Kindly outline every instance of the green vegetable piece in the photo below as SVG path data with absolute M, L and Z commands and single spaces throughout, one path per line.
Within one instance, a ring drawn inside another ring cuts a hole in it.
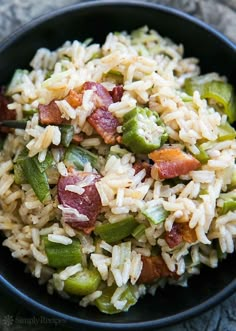
M 231 188 L 235 188 L 236 186 L 236 167 L 233 171 L 233 172 L 230 185 L 228 186 Z
M 224 200 L 224 201 L 235 200 L 236 200 L 236 190 L 232 190 L 232 191 L 226 193 L 222 193 L 220 194 L 220 198 Z
M 77 239 L 73 239 L 71 244 L 67 245 L 56 243 L 49 241 L 47 237 L 44 237 L 43 240 L 46 254 L 48 258 L 48 265 L 54 268 L 62 268 L 82 262 L 82 254 L 80 241 Z
M 86 268 L 79 272 L 73 276 L 68 278 L 64 283 L 64 291 L 72 295 L 84 296 L 92 293 L 96 291 L 101 282 L 101 277 L 98 271 L 94 268 L 91 270 Z
M 199 91 L 201 98 L 212 99 L 218 104 L 220 104 L 224 113 L 228 116 L 229 122 L 232 123 L 236 120 L 236 99 L 233 86 L 231 84 L 220 81 L 213 80 L 211 81 L 204 80 L 204 76 L 198 76 L 200 77 L 191 78 L 187 79 L 184 86 L 185 90 L 188 94 L 193 95 L 194 91 Z
M 34 158 L 32 158 L 26 157 L 22 162 L 22 167 L 24 175 L 27 180 L 28 183 L 30 184 L 39 200 L 42 202 L 50 199 L 51 197 L 50 192 L 50 188 L 49 186 L 47 177 L 45 172 L 40 172 L 40 171 L 36 162 Z
M 23 110 L 24 119 L 25 118 L 27 118 L 28 119 L 32 117 L 32 116 L 38 112 L 38 110 L 36 109 L 30 109 L 28 110 Z
M 221 261 L 227 257 L 227 253 L 223 253 L 221 249 L 219 241 L 217 240 L 216 244 L 216 248 L 217 256 L 219 260 L 220 261 Z
M 38 156 L 37 155 L 33 157 L 34 161 L 38 168 L 41 173 L 45 172 L 49 167 L 51 167 L 54 161 L 53 157 L 51 153 L 52 152 L 47 152 L 47 154 L 44 161 L 43 162 L 39 162 L 38 160 Z
M 95 300 L 95 304 L 98 309 L 102 312 L 108 314 L 115 314 L 121 312 L 121 310 L 116 309 L 112 303 L 111 302 L 111 298 L 114 293 L 116 289 L 116 287 L 112 286 L 110 287 L 106 287 L 103 291 L 102 295 L 97 299 Z M 131 285 L 128 285 L 126 290 L 122 293 L 119 299 L 119 300 L 124 301 L 122 300 L 127 300 L 127 302 L 122 311 L 128 311 L 130 307 L 136 303 L 137 301 L 136 291 L 136 287 Z
M 236 135 L 236 132 L 234 128 L 227 122 L 226 123 L 219 126 L 218 129 L 219 133 L 218 135 L 218 139 L 216 140 L 221 141 L 231 140 L 235 139 Z
M 26 127 L 27 121 L 25 120 L 6 120 L 1 122 L 0 121 L 0 126 L 2 126 L 10 128 L 25 129 Z
M 59 128 L 61 132 L 61 142 L 64 147 L 69 147 L 70 144 L 72 140 L 74 133 L 74 129 L 73 125 L 63 125 L 59 126 Z
M 221 213 L 222 215 L 226 214 L 230 211 L 232 211 L 236 210 L 236 201 L 230 200 L 229 201 L 225 201 L 222 208 Z
M 16 184 L 21 185 L 19 184 L 27 183 L 27 180 L 21 165 L 19 163 L 15 163 L 14 166 L 14 180 Z
M 6 95 L 10 95 L 14 93 L 16 93 L 15 88 L 23 82 L 22 80 L 23 80 L 24 75 L 26 75 L 28 74 L 28 70 L 16 69 L 14 73 L 11 81 L 7 88 Z
M 144 224 L 140 224 L 133 230 L 132 235 L 133 237 L 138 240 L 144 235 L 145 231 L 146 228 Z
M 66 166 L 73 166 L 75 167 L 79 170 L 83 170 L 86 163 L 90 162 L 92 166 L 93 167 L 98 170 L 100 170 L 100 166 L 98 156 L 91 152 L 85 149 L 75 145 L 71 144 L 67 150 L 65 155 L 64 162 Z
M 165 210 L 162 206 L 159 205 L 157 206 L 150 207 L 144 210 L 142 210 L 142 214 L 152 223 L 154 224 L 158 224 L 162 222 L 166 219 L 169 214 L 169 212 Z
M 94 232 L 97 236 L 98 234 L 102 239 L 108 243 L 114 243 L 123 239 L 129 236 L 133 232 L 137 225 L 137 223 L 132 215 L 116 223 L 109 223 L 101 225 L 96 227 Z
M 124 116 L 124 122 L 122 127 L 123 135 L 122 139 L 122 143 L 134 153 L 138 153 L 145 154 L 149 153 L 156 149 L 160 148 L 163 143 L 167 140 L 168 136 L 165 129 L 157 113 L 152 112 L 150 109 L 146 108 L 137 107 L 131 111 Z
M 201 146 L 197 145 L 196 147 L 199 149 L 199 153 L 197 154 L 193 154 L 195 158 L 201 162 L 201 164 L 206 164 L 209 159 L 209 157 L 207 153 Z
M 109 74 L 121 77 L 123 77 L 123 75 L 120 71 L 112 69 L 107 73 Z

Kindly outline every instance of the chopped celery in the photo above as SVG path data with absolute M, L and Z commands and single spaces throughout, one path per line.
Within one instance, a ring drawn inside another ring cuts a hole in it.
M 224 124 L 220 124 L 222 125 L 218 126 L 218 132 L 219 130 L 218 139 L 216 140 L 220 141 L 231 140 L 235 139 L 236 135 L 236 132 L 234 128 L 227 122 Z
M 43 240 L 46 254 L 48 258 L 48 262 L 49 266 L 56 268 L 61 268 L 76 264 L 82 262 L 82 254 L 80 242 L 78 239 L 73 239 L 71 244 L 67 245 L 56 243 L 49 241 L 47 237 L 44 237 Z
M 226 214 L 230 211 L 232 211 L 236 210 L 236 201 L 232 200 L 228 200 L 230 201 L 225 201 L 222 208 L 221 213 L 222 214 Z
M 98 309 L 102 312 L 108 314 L 114 314 L 118 313 L 122 311 L 128 311 L 129 308 L 137 302 L 136 287 L 131 285 L 128 285 L 126 290 L 122 293 L 119 299 L 119 301 L 126 301 L 126 303 L 123 309 L 121 310 L 116 309 L 112 303 L 111 304 L 111 299 L 116 289 L 117 288 L 113 286 L 109 287 L 107 287 L 101 292 L 103 292 L 101 296 L 97 299 L 95 300 L 95 304 Z
M 169 214 L 169 212 L 164 209 L 161 205 L 157 205 L 159 206 L 148 207 L 147 209 L 142 210 L 142 214 L 152 223 L 154 224 L 158 224 L 162 222 L 166 219 Z
M 72 140 L 74 133 L 74 129 L 73 125 L 60 125 L 59 128 L 61 132 L 61 144 L 65 147 L 69 147 L 70 144 Z
M 96 291 L 101 282 L 101 277 L 99 273 L 95 268 L 91 269 L 84 268 L 81 272 L 79 272 L 73 276 L 69 277 L 64 283 L 64 291 L 72 295 L 75 295 L 82 296 L 90 294 Z
M 123 75 L 120 71 L 111 69 L 108 73 L 109 74 L 117 76 L 122 77 Z
M 86 163 L 91 163 L 92 167 L 93 167 L 98 170 L 100 170 L 100 166 L 99 159 L 97 155 L 85 149 L 78 146 L 71 144 L 73 145 L 70 145 L 66 152 L 64 160 L 65 165 L 68 166 L 73 166 L 77 168 L 79 170 L 83 170 Z
M 28 70 L 16 69 L 13 76 L 11 81 L 7 88 L 6 94 L 9 95 L 15 93 L 15 89 L 18 85 L 22 84 L 24 75 L 26 75 L 28 74 Z
M 154 112 L 147 108 L 136 107 L 124 116 L 124 122 L 122 128 L 123 134 L 122 139 L 122 143 L 134 153 L 148 153 L 160 148 L 163 143 L 167 140 L 168 136 L 164 127 L 157 113 Z
M 146 228 L 144 224 L 140 224 L 133 230 L 132 235 L 136 240 L 138 240 L 144 235 L 145 231 Z
M 214 80 L 210 81 L 202 82 L 204 80 L 204 76 L 197 77 L 186 79 L 184 87 L 186 92 L 192 96 L 195 90 L 199 91 L 202 98 L 211 99 L 216 103 L 221 105 L 223 112 L 228 116 L 230 124 L 236 120 L 236 99 L 233 86 L 231 84 L 220 81 Z
M 208 162 L 207 161 L 209 160 L 209 157 L 205 150 L 200 146 L 195 146 L 198 148 L 199 152 L 198 154 L 193 154 L 196 159 L 202 163 L 200 164 L 204 164 Z
M 121 240 L 129 236 L 137 226 L 137 223 L 132 215 L 118 222 L 114 223 L 109 223 L 101 225 L 96 227 L 94 232 L 97 236 L 98 234 L 102 239 L 108 243 L 113 243 Z

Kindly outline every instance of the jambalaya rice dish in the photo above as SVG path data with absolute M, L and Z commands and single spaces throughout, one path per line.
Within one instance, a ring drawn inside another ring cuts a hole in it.
M 94 305 L 103 313 L 112 314 L 126 311 L 147 293 L 154 294 L 158 288 L 170 284 L 186 286 L 189 277 L 199 274 L 203 265 L 216 269 L 221 260 L 234 251 L 234 239 L 236 235 L 236 172 L 235 163 L 236 151 L 235 130 L 231 125 L 236 119 L 236 104 L 233 86 L 217 73 L 201 74 L 197 58 L 183 58 L 183 46 L 174 44 L 171 40 L 162 37 L 155 31 L 143 27 L 130 33 L 109 33 L 103 45 L 96 44 L 90 40 L 68 42 L 53 52 L 44 48 L 39 49 L 30 63 L 31 70 L 21 68 L 16 70 L 9 84 L 1 89 L 0 102 L 0 123 L 1 141 L 0 164 L 0 229 L 5 235 L 4 245 L 10 249 L 12 257 L 23 262 L 29 272 L 47 287 L 49 294 L 57 293 L 66 299 L 72 299 L 83 307 Z

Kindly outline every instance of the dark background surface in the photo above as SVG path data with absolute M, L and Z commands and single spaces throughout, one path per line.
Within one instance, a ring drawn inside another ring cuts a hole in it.
M 236 0 L 160 0 L 155 2 L 175 7 L 200 18 L 215 27 L 226 35 L 236 43 Z M 65 322 L 56 319 L 38 315 L 37 316 L 26 310 L 24 306 L 17 303 L 7 295 L 0 291 L 0 331 L 22 331 L 33 330 L 37 331 L 48 330 L 52 330 L 56 326 L 58 331 L 63 330 L 70 330 Z M 58 1 L 41 0 L 36 2 L 33 0 L 0 0 L 0 40 L 6 37 L 18 27 L 39 15 L 60 7 L 80 2 L 73 0 L 56 0 Z M 206 313 L 200 316 L 178 325 L 163 329 L 162 331 L 236 331 L 236 294 L 220 305 Z M 78 331 L 85 331 L 81 327 Z

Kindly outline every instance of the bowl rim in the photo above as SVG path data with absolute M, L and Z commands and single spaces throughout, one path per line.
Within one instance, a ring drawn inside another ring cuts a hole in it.
M 140 330 L 158 328 L 175 324 L 198 315 L 208 310 L 221 302 L 231 295 L 236 291 L 236 279 L 230 282 L 227 286 L 220 290 L 213 296 L 201 303 L 193 307 L 176 314 L 154 320 L 142 322 L 121 323 L 103 322 L 93 321 L 71 316 L 51 308 L 47 307 L 25 294 L 15 287 L 0 274 L 0 287 L 13 297 L 25 303 L 31 308 L 35 309 L 38 312 L 55 317 L 74 325 L 82 325 L 86 327 L 109 329 L 114 329 L 118 330 L 122 329 L 131 330 Z M 93 0 L 86 1 L 82 0 L 82 2 L 63 7 L 41 15 L 22 25 L 5 38 L 0 44 L 0 53 L 16 41 L 20 37 L 39 25 L 55 17 L 57 17 L 75 10 L 82 10 L 91 7 L 116 6 L 125 6 L 149 8 L 155 10 L 179 17 L 194 24 L 200 28 L 210 33 L 229 47 L 232 51 L 236 53 L 236 44 L 223 34 L 211 26 L 197 18 L 175 8 L 155 3 L 149 3 L 148 1 L 122 0 L 123 1 L 115 0 Z

